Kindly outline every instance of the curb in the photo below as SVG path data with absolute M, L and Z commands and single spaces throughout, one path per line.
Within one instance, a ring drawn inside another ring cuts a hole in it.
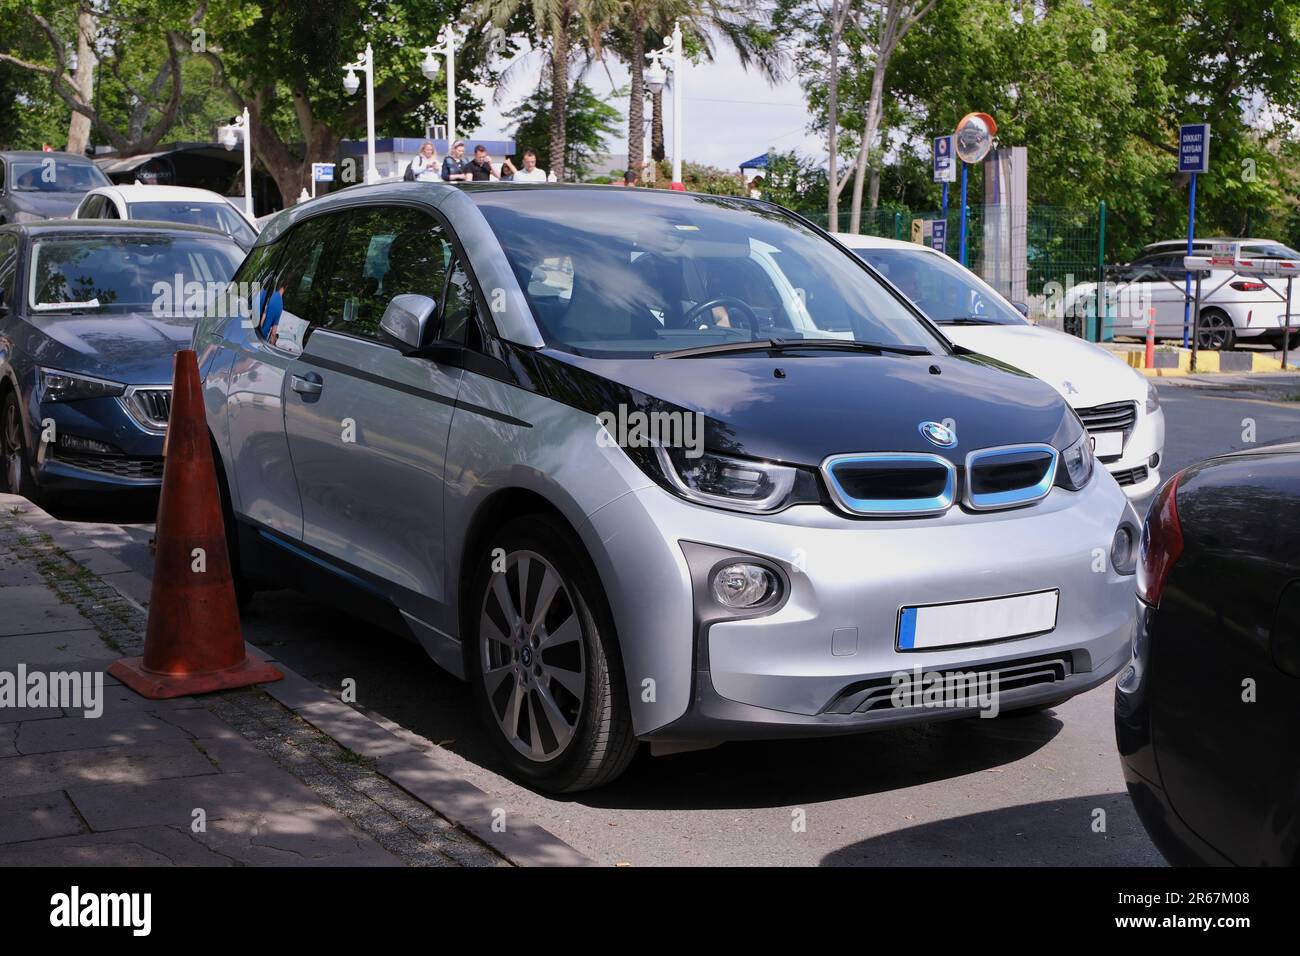
M 1158 349 L 1154 354 L 1155 368 L 1144 368 L 1145 355 L 1143 348 L 1133 349 L 1108 349 L 1116 356 L 1143 375 L 1150 377 L 1173 377 L 1194 374 L 1241 373 L 1286 373 L 1300 371 L 1289 358 L 1287 369 L 1283 368 L 1280 360 L 1255 352 L 1201 350 L 1197 352 L 1197 367 L 1195 371 L 1191 370 L 1191 350 L 1180 348 L 1172 350 L 1168 348 Z
M 437 746 L 403 730 L 401 737 L 373 717 L 340 701 L 314 683 L 283 665 L 275 656 L 248 643 L 248 649 L 263 659 L 273 660 L 285 676 L 280 682 L 258 685 L 260 689 L 342 747 L 375 761 L 376 772 L 473 836 L 516 866 L 595 866 L 595 861 L 521 814 L 515 812 L 448 768 L 438 756 Z M 0 493 L 0 508 L 11 509 L 18 520 L 51 537 L 57 547 L 143 613 L 148 613 L 134 595 L 149 594 L 151 581 L 23 497 Z M 499 821 L 508 821 L 503 831 L 495 828 Z

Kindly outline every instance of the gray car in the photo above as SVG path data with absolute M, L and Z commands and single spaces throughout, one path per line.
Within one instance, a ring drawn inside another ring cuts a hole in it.
M 235 278 L 242 308 L 200 321 L 195 337 L 239 589 L 297 586 L 334 600 L 363 620 L 411 635 L 444 668 L 470 681 L 488 732 L 517 775 L 540 788 L 573 791 L 612 781 L 644 740 L 657 755 L 739 739 L 834 734 L 1047 707 L 1109 679 L 1128 659 L 1134 624 L 1135 515 L 1113 478 L 1095 465 L 1084 425 L 1052 388 L 1022 372 L 957 347 L 862 262 L 815 227 L 774 205 L 742 199 L 607 187 L 395 184 L 356 187 L 285 211 L 266 227 Z
M 110 185 L 110 181 L 96 165 L 86 158 L 63 152 L 21 151 L 0 151 L 0 225 L 71 217 L 86 193 L 98 187 Z

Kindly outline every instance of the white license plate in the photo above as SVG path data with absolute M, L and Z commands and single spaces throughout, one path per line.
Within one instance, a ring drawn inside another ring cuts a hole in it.
M 1094 455 L 1101 457 L 1121 456 L 1123 450 L 1124 439 L 1123 432 L 1101 432 L 1090 435 Z
M 966 602 L 901 608 L 899 613 L 897 643 L 898 650 L 921 650 L 940 647 L 988 642 L 1048 632 L 1056 627 L 1059 592 L 1055 589 L 1036 593 Z

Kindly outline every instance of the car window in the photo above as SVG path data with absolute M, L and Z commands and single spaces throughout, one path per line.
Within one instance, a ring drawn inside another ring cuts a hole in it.
M 107 220 L 116 220 L 120 219 L 116 203 L 108 197 L 103 197 L 103 203 L 99 218 Z
M 1241 253 L 1243 257 L 1262 259 L 1288 259 L 1293 260 L 1300 259 L 1300 254 L 1290 248 L 1278 243 L 1267 243 L 1242 246 Z
M 590 191 L 505 189 L 472 195 L 505 253 L 544 339 L 557 348 L 595 356 L 641 357 L 693 347 L 780 338 L 789 340 L 832 339 L 942 349 L 940 342 L 912 312 L 854 259 L 809 226 L 777 209 L 727 197 L 650 195 L 652 190 Z
M 12 190 L 16 192 L 85 192 L 98 187 L 111 185 L 107 177 L 93 163 L 72 159 L 61 159 L 49 156 L 27 160 L 17 160 L 13 162 L 12 181 Z
M 398 294 L 420 294 L 437 301 L 442 292 L 454 252 L 440 225 L 427 214 L 413 209 L 390 207 L 370 207 L 342 213 L 338 240 L 330 259 L 328 287 L 324 300 L 323 325 L 334 331 L 380 340 L 379 325 L 388 303 Z
M 108 236 L 37 237 L 32 244 L 28 302 L 34 313 L 92 312 L 99 313 L 155 311 L 161 308 L 179 312 L 185 304 L 160 295 L 158 288 L 160 280 L 164 288 L 194 281 L 215 291 L 225 286 L 243 259 L 239 246 L 224 237 L 174 236 L 162 234 L 131 234 Z
M 267 278 L 265 291 L 257 311 L 257 326 L 259 334 L 271 344 L 294 354 L 301 352 L 313 323 L 318 321 L 322 311 L 321 285 L 318 281 L 319 270 L 334 236 L 337 220 L 336 216 L 322 216 L 307 221 L 295 227 L 280 244 L 284 248 L 274 270 Z
M 130 202 L 129 217 L 133 219 L 173 222 L 197 225 L 222 231 L 233 236 L 243 244 L 250 245 L 255 241 L 257 235 L 240 214 L 224 202 L 156 201 Z
M 935 322 L 941 324 L 970 323 L 1000 325 L 1028 325 L 1026 319 L 989 287 L 950 257 L 920 250 L 892 248 L 856 248 L 854 252 L 874 267 Z
M 102 196 L 97 195 L 88 197 L 84 202 L 76 217 L 88 219 L 100 217 L 104 200 Z
M 17 263 L 17 250 L 18 244 L 15 235 L 0 235 L 0 302 L 13 308 L 16 303 L 15 294 Z

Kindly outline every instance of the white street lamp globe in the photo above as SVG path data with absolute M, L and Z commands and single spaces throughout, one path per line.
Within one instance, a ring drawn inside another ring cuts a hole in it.
M 237 141 L 233 127 L 228 125 L 220 128 L 219 137 L 220 144 L 228 151 L 233 150 Z
M 344 79 L 343 85 L 346 93 L 350 95 L 356 93 L 360 86 L 360 82 L 354 70 L 349 69 Z
M 652 94 L 658 94 L 665 86 L 667 77 L 666 72 L 662 64 L 656 61 L 647 72 L 645 79 L 646 85 Z
M 432 80 L 438 75 L 440 65 L 438 60 L 431 51 L 426 56 L 421 66 L 421 70 L 423 74 L 427 79 Z

